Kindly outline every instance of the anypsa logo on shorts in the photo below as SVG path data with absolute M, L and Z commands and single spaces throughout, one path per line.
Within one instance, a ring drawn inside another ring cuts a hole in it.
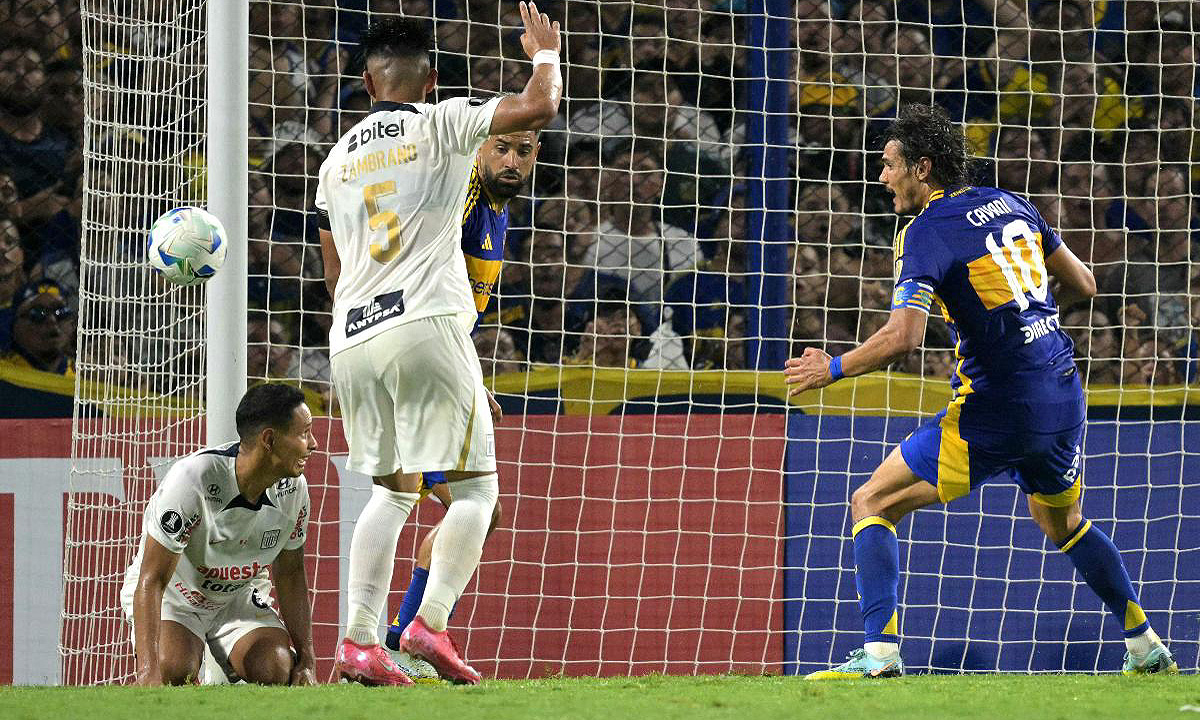
M 403 300 L 403 290 L 377 296 L 366 306 L 352 309 L 348 312 L 345 333 L 348 338 L 364 330 L 389 318 L 403 314 L 405 308 Z

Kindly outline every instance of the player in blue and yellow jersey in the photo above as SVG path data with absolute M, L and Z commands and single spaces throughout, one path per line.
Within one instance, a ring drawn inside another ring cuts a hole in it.
M 810 674 L 809 678 L 890 677 L 904 674 L 899 648 L 897 523 L 915 509 L 961 497 L 991 477 L 1009 473 L 1027 497 L 1031 517 L 1070 560 L 1112 613 L 1126 637 L 1125 674 L 1178 670 L 1176 665 L 1147 620 L 1116 548 L 1104 532 L 1082 517 L 1080 451 L 1086 406 L 1069 336 L 1060 328 L 1058 308 L 1095 295 L 1095 278 L 1028 201 L 1003 190 L 966 185 L 970 163 L 962 133 L 937 106 L 907 105 L 887 131 L 880 179 L 894 195 L 895 212 L 916 215 L 897 236 L 893 306 L 887 324 L 858 347 L 836 358 L 812 347 L 786 363 L 785 375 L 791 395 L 886 367 L 918 347 L 924 336 L 928 314 L 936 304 L 955 337 L 956 364 L 949 406 L 906 438 L 851 497 L 857 587 L 865 626 L 865 645 L 837 668 Z M 1057 280 L 1055 294 L 1050 294 L 1050 278 Z
M 490 136 L 478 152 L 475 166 L 470 177 L 462 221 L 461 246 L 479 320 L 488 306 L 502 267 L 505 237 L 509 221 L 508 203 L 518 195 L 532 172 L 540 146 L 536 130 L 509 134 Z M 385 644 L 394 651 L 393 658 L 410 677 L 419 682 L 430 678 L 430 668 L 399 651 L 401 634 L 415 616 L 423 598 L 432 552 L 432 545 L 438 530 L 436 526 L 421 542 L 411 582 L 389 628 Z M 425 473 L 422 497 L 432 494 L 448 506 L 452 499 L 443 473 Z M 488 396 L 494 421 L 498 423 L 502 415 L 499 406 L 489 392 Z M 489 533 L 500 519 L 501 506 L 497 500 Z
M 483 314 L 489 303 L 502 266 L 505 236 L 509 221 L 508 202 L 520 192 L 531 172 L 540 146 L 535 131 L 490 137 L 478 153 L 476 165 L 470 178 L 462 225 L 461 245 L 479 317 Z

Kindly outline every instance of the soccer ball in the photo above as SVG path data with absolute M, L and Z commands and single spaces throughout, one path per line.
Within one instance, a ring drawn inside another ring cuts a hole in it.
M 171 210 L 157 219 L 152 226 L 148 238 L 148 264 L 175 285 L 188 286 L 204 282 L 214 275 L 224 262 L 227 250 L 226 232 L 217 217 L 201 209 L 190 206 Z

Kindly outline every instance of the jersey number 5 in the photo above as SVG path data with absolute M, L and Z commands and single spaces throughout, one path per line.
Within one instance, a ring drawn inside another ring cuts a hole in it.
M 1027 293 L 1043 304 L 1048 298 L 1048 276 L 1042 253 L 1032 230 L 1024 219 L 1017 219 L 1005 225 L 1001 232 L 1001 244 L 997 243 L 992 232 L 987 235 L 985 243 L 992 259 L 1000 269 L 1020 310 L 1024 312 L 1030 305 Z
M 394 180 L 370 185 L 363 189 L 364 202 L 368 215 L 369 228 L 373 231 L 387 227 L 386 238 L 383 244 L 371 242 L 369 249 L 371 257 L 378 262 L 386 263 L 394 259 L 401 249 L 401 233 L 398 215 L 392 211 L 379 211 L 378 198 L 397 192 Z

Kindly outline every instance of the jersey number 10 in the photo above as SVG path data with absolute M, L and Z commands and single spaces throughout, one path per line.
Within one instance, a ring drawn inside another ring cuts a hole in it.
M 386 263 L 394 259 L 401 249 L 401 229 L 398 215 L 392 211 L 379 211 L 378 198 L 396 193 L 396 185 L 393 180 L 366 186 L 363 191 L 364 203 L 367 208 L 369 228 L 373 231 L 387 227 L 386 239 L 384 243 L 370 243 L 369 250 L 371 257 L 378 262 Z
M 1045 303 L 1048 296 L 1048 275 L 1041 250 L 1036 240 L 1035 234 L 1024 219 L 1017 219 L 1005 225 L 1001 232 L 1001 244 L 997 244 L 993 232 L 986 235 L 985 244 L 993 260 L 999 268 L 1013 294 L 1013 298 L 1021 311 L 1028 309 L 1030 303 L 1026 293 L 1032 295 L 1037 301 Z

